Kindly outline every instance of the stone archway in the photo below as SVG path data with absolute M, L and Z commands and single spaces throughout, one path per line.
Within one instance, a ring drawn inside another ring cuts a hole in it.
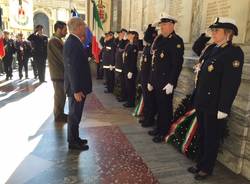
M 49 19 L 47 15 L 44 13 L 38 12 L 40 13 L 36 13 L 33 18 L 34 23 L 34 27 L 35 26 L 39 24 L 43 25 L 44 29 L 44 35 L 45 33 L 48 37 L 50 34 Z

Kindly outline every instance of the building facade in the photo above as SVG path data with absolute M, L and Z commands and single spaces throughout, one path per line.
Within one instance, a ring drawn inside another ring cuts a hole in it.
M 32 13 L 33 25 L 34 26 L 38 24 L 42 24 L 44 27 L 44 31 L 47 36 L 50 36 L 53 32 L 53 26 L 54 24 L 57 20 L 66 21 L 68 20 L 70 16 L 70 12 L 72 8 L 76 8 L 79 14 L 86 20 L 87 20 L 87 5 L 88 1 L 86 0 L 55 0 L 51 1 L 45 0 L 33 0 L 33 9 Z M 26 28 L 22 29 L 22 28 L 13 27 L 10 23 L 10 18 L 11 20 L 10 13 L 13 11 L 18 11 L 17 9 L 13 9 L 11 3 L 15 2 L 13 0 L 1 0 L 0 4 L 0 8 L 1 6 L 3 12 L 2 16 L 3 22 L 3 29 L 7 29 L 11 32 L 15 33 L 22 32 L 26 35 L 30 34 L 33 30 L 33 28 L 26 29 Z

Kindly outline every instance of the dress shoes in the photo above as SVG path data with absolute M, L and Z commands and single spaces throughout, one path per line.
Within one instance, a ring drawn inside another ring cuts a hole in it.
M 190 167 L 186 170 L 189 172 L 193 174 L 197 174 L 199 171 L 200 170 L 193 166 L 191 167 Z
M 161 135 L 157 135 L 151 140 L 155 143 L 160 143 L 164 142 L 164 136 Z
M 84 145 L 88 144 L 88 140 L 87 139 L 83 139 L 79 138 L 78 141 L 79 143 Z
M 136 105 L 132 104 L 126 103 L 122 105 L 125 107 L 128 108 L 136 107 L 134 106 Z
M 72 150 L 77 150 L 84 151 L 89 149 L 89 146 L 88 145 L 84 145 L 79 143 L 70 143 L 68 146 L 69 149 Z
M 151 136 L 155 136 L 159 134 L 158 130 L 155 128 L 155 129 L 148 131 L 148 134 Z
M 209 176 L 211 175 L 202 171 L 199 171 L 199 172 L 195 174 L 194 179 L 199 181 L 204 180 Z

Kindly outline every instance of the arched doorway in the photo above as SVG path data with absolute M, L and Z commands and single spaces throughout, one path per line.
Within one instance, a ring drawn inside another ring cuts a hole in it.
M 36 13 L 34 16 L 33 20 L 34 22 L 34 26 L 38 25 L 39 24 L 43 25 L 44 29 L 44 35 L 45 33 L 48 37 L 50 35 L 49 32 L 49 19 L 47 15 L 43 13 Z

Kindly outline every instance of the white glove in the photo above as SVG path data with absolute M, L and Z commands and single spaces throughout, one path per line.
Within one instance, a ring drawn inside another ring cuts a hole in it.
M 109 70 L 112 71 L 113 69 L 113 68 L 110 64 L 109 66 Z
M 133 73 L 129 72 L 127 75 L 127 78 L 130 79 L 132 78 Z
M 200 70 L 201 64 L 199 63 L 197 64 L 193 67 L 194 71 L 194 73 L 198 73 Z
M 153 87 L 149 82 L 147 85 L 148 92 L 149 91 L 153 91 L 154 88 Z
M 219 111 L 218 111 L 217 115 L 217 119 L 223 119 L 227 117 L 228 115 L 229 114 Z
M 165 90 L 167 95 L 171 94 L 172 92 L 173 94 L 173 84 L 172 86 L 169 82 L 162 90 Z

